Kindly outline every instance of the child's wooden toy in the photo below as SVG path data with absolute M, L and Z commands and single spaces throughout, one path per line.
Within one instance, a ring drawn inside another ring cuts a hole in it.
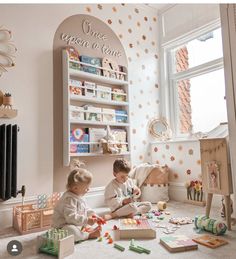
M 53 209 L 56 203 L 59 199 L 61 195 L 60 193 L 54 193 L 50 196 L 45 195 L 47 194 L 39 195 L 38 194 L 38 199 L 37 204 L 30 204 L 18 206 L 13 207 L 13 227 L 21 234 L 25 234 L 49 229 L 51 226 L 52 217 L 53 213 Z
M 125 219 L 120 219 L 119 224 L 119 230 L 120 239 L 138 238 L 142 238 L 146 239 L 151 238 L 155 238 L 156 236 L 156 232 L 153 228 L 151 224 L 152 223 L 147 220 L 138 220 L 140 221 L 138 225 L 137 220 L 129 218 Z
M 99 217 L 99 219 L 96 215 L 92 215 L 92 218 L 96 219 L 96 223 L 99 225 L 103 225 L 107 223 L 106 220 L 102 219 L 104 218 Z
M 135 246 L 134 243 L 134 239 L 132 239 L 130 243 L 129 249 L 138 253 L 143 253 L 150 254 L 151 252 L 151 250 L 144 248 L 140 246 Z
M 165 210 L 167 207 L 167 206 L 166 202 L 162 201 L 159 201 L 157 204 L 158 210 L 161 211 Z
M 115 248 L 123 252 L 125 249 L 125 248 L 120 245 L 116 243 L 114 243 L 114 248 Z
M 179 217 L 175 218 L 173 217 L 169 219 L 169 222 L 173 224 L 182 225 L 189 224 L 193 223 L 193 220 L 191 218 L 187 217 Z
M 160 238 L 160 242 L 168 251 L 173 252 L 181 252 L 190 250 L 194 250 L 198 249 L 198 245 L 189 238 L 187 236 L 181 235 L 176 235 L 174 236 L 168 236 L 162 237 Z
M 33 204 L 26 204 L 28 205 L 15 206 L 13 209 L 13 227 L 21 234 L 26 234 L 45 230 L 51 227 L 51 221 L 53 213 L 53 209 L 51 208 L 47 208 L 39 209 Z
M 67 231 L 60 229 L 50 229 L 44 234 L 40 236 L 38 236 L 38 248 L 39 252 L 49 254 L 55 256 L 56 256 L 60 259 L 62 259 L 74 253 L 74 236 L 72 235 L 68 235 L 68 231 Z
M 206 216 L 196 216 L 195 219 L 194 224 L 195 222 L 195 226 L 197 229 L 201 229 L 212 233 L 216 235 L 221 235 L 225 234 L 225 233 L 227 229 L 226 225 L 223 222 L 212 219 Z
M 207 235 L 204 235 L 199 237 L 193 238 L 193 242 L 194 241 L 202 245 L 204 245 L 211 248 L 216 248 L 223 245 L 228 244 L 228 242 L 222 239 L 219 239 L 215 237 Z
M 101 235 L 97 240 L 99 242 L 101 242 L 103 239 Z

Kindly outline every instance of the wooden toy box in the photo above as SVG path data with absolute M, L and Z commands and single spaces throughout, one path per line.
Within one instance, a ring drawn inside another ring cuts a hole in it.
M 13 226 L 20 234 L 24 234 L 36 232 L 45 230 L 50 228 L 51 226 L 52 217 L 53 213 L 53 208 L 45 208 L 41 209 L 35 208 L 37 206 L 34 204 L 29 204 L 25 205 L 15 206 L 13 209 Z

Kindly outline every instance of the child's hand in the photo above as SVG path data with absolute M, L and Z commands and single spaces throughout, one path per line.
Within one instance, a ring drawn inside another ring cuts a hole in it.
M 88 218 L 87 224 L 92 226 L 93 225 L 96 223 L 97 219 L 95 218 Z
M 140 191 L 141 190 L 137 188 L 133 190 L 133 194 L 138 195 L 139 195 Z
M 132 199 L 131 198 L 127 198 L 123 200 L 122 203 L 124 205 L 128 204 L 132 202 Z

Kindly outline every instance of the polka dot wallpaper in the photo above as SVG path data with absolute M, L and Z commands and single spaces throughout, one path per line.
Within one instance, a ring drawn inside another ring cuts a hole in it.
M 189 141 L 185 142 L 161 143 L 151 144 L 151 152 L 152 162 L 158 164 L 163 165 L 167 164 L 170 169 L 170 182 L 177 182 L 184 183 L 189 180 L 197 179 L 201 180 L 201 170 L 200 149 L 200 145 L 198 141 Z
M 131 152 L 132 164 L 136 165 L 140 163 L 150 161 L 151 155 L 149 145 L 149 138 L 147 128 L 147 124 L 149 119 L 159 114 L 158 59 L 158 20 L 156 12 L 152 9 L 141 4 L 89 4 L 84 6 L 84 13 L 95 16 L 103 21 L 116 33 L 125 49 L 128 60 L 128 70 L 131 96 L 130 97 L 130 110 L 131 116 L 130 120 L 131 128 Z

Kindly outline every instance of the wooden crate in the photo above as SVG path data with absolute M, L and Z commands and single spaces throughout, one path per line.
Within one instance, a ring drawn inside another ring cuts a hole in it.
M 13 226 L 20 234 L 24 234 L 36 232 L 45 230 L 50 228 L 51 226 L 53 212 L 53 208 L 45 208 L 41 209 L 35 208 L 37 206 L 34 204 L 29 204 L 25 205 L 15 206 L 13 209 Z

